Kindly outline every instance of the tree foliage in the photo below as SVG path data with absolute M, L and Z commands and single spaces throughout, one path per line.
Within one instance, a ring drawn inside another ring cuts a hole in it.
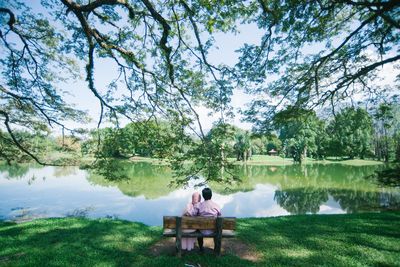
M 207 179 L 216 179 L 226 167 L 222 134 L 208 135 L 203 129 L 195 106 L 204 105 L 219 114 L 223 126 L 226 116 L 231 116 L 230 100 L 234 86 L 245 86 L 249 92 L 266 93 L 267 103 L 262 99 L 252 102 L 252 107 L 246 114 L 261 129 L 266 131 L 276 110 L 280 111 L 289 104 L 305 111 L 329 102 L 334 110 L 337 102 L 357 93 L 375 91 L 369 85 L 381 66 L 398 62 L 399 24 L 398 20 L 400 3 L 394 0 L 384 1 L 270 1 L 260 0 L 252 2 L 225 0 L 220 1 L 98 0 L 42 0 L 40 8 L 29 2 L 11 1 L 0 1 L 0 50 L 2 54 L 0 80 L 0 118 L 8 135 L 7 139 L 21 151 L 42 164 L 47 163 L 31 151 L 14 132 L 20 128 L 33 132 L 44 131 L 52 127 L 76 133 L 76 129 L 66 127 L 68 121 L 87 121 L 82 112 L 68 103 L 60 85 L 80 78 L 81 72 L 85 77 L 88 89 L 97 100 L 100 108 L 98 127 L 107 119 L 115 123 L 118 129 L 104 130 L 105 138 L 98 129 L 98 140 L 116 143 L 115 137 L 122 139 L 125 133 L 121 129 L 121 117 L 134 123 L 154 118 L 174 122 L 181 132 L 197 136 L 190 150 L 178 152 L 176 160 L 194 160 L 197 164 L 192 174 L 209 167 Z M 259 45 L 245 44 L 240 50 L 239 63 L 233 68 L 220 64 L 213 64 L 207 55 L 215 44 L 214 35 L 219 32 L 236 32 L 237 25 L 247 23 L 254 24 L 265 32 Z M 99 62 L 106 62 L 111 74 L 106 86 L 97 80 Z M 307 144 L 314 134 L 303 132 L 304 140 L 290 145 L 300 150 L 314 151 L 312 144 Z M 106 143 L 111 153 L 124 154 L 132 151 L 123 151 L 121 144 L 113 147 Z M 161 145 L 149 139 L 145 145 L 156 147 Z M 265 83 L 272 74 L 278 77 L 273 83 Z
M 163 121 L 158 122 L 153 120 L 128 123 L 125 127 L 116 129 L 108 127 L 92 132 L 90 138 L 83 143 L 83 152 L 86 154 L 92 154 L 99 158 L 128 158 L 136 156 L 160 158 L 170 158 L 176 153 L 182 152 L 184 149 L 185 138 L 189 138 L 181 129 L 174 127 L 174 124 Z M 100 140 L 97 139 L 100 135 Z
M 237 161 L 247 161 L 248 159 L 251 155 L 251 145 L 250 134 L 246 131 L 247 132 L 238 133 L 236 134 L 234 147 L 233 147 L 235 152 Z
M 317 140 L 323 134 L 325 129 L 324 122 L 317 117 L 315 112 L 310 110 L 298 109 L 294 107 L 288 107 L 287 109 L 280 112 L 275 116 L 274 125 L 280 134 L 280 138 L 284 144 L 288 156 L 292 156 L 294 161 L 300 163 L 304 160 L 307 155 L 318 151 Z
M 328 133 L 332 138 L 331 145 L 336 149 L 336 156 L 347 156 L 351 158 L 358 156 L 362 158 L 372 154 L 371 149 L 373 129 L 372 124 L 372 118 L 365 109 L 350 107 L 344 109 L 333 119 L 328 127 Z
M 37 10 L 22 2 L 1 2 L 0 12 L 1 26 L 1 53 L 6 56 L 2 60 L 1 97 L 5 104 L 0 111 L 5 126 L 15 145 L 40 163 L 46 163 L 28 150 L 13 134 L 13 127 L 27 127 L 34 132 L 38 127 L 55 126 L 72 131 L 65 126 L 65 122 L 69 120 L 79 121 L 83 117 L 81 113 L 64 102 L 64 93 L 56 86 L 68 78 L 73 79 L 77 78 L 81 71 L 79 67 L 82 63 L 86 65 L 84 69 L 88 88 L 97 99 L 101 110 L 98 124 L 99 128 L 106 117 L 112 119 L 118 126 L 122 117 L 133 122 L 142 121 L 149 118 L 159 118 L 171 120 L 197 135 L 202 147 L 210 145 L 194 106 L 202 104 L 223 115 L 229 113 L 228 105 L 232 91 L 232 86 L 229 78 L 230 70 L 224 65 L 215 66 L 209 62 L 207 53 L 213 42 L 212 34 L 218 31 L 231 31 L 235 29 L 236 12 L 245 5 L 234 1 L 197 2 L 175 1 L 138 1 L 107 0 L 87 1 L 59 0 L 44 0 L 40 2 L 45 10 L 45 15 L 39 14 Z M 102 88 L 96 80 L 96 67 L 101 60 L 106 60 L 116 77 L 110 77 L 107 88 Z M 115 130 L 116 135 L 120 135 L 120 130 Z
M 261 9 L 255 9 L 249 20 L 256 23 L 265 33 L 259 45 L 248 44 L 241 49 L 242 55 L 237 67 L 248 90 L 252 93 L 259 93 L 262 97 L 251 103 L 251 107 L 246 113 L 249 121 L 253 121 L 259 130 L 268 130 L 268 125 L 276 111 L 282 110 L 288 104 L 308 109 L 329 105 L 334 113 L 342 103 L 356 95 L 371 98 L 374 94 L 383 92 L 382 88 L 372 85 L 379 72 L 383 73 L 382 66 L 398 63 L 400 59 L 399 51 L 400 29 L 399 19 L 400 15 L 400 1 L 342 1 L 338 0 L 300 1 L 258 0 Z M 394 74 L 399 75 L 398 70 L 394 69 Z

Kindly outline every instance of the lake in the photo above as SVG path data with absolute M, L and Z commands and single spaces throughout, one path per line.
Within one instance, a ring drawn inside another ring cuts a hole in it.
M 110 181 L 92 171 L 82 170 L 77 167 L 41 167 L 25 165 L 15 166 L 0 165 L 0 220 L 24 221 L 39 218 L 74 216 L 85 216 L 91 218 L 109 217 L 142 222 L 148 225 L 162 225 L 162 215 L 180 215 L 195 189 L 201 192 L 201 188 L 169 188 L 172 174 L 167 166 L 142 163 L 131 163 L 124 171 L 129 179 Z M 318 164 L 275 166 L 237 166 L 236 172 L 243 179 L 242 183 L 229 186 L 211 183 L 207 185 L 213 189 L 213 200 L 220 205 L 224 216 L 247 217 L 265 217 L 298 214 L 331 214 L 391 210 L 400 210 L 400 188 L 396 186 L 387 186 L 370 177 L 375 171 L 384 168 L 384 165 L 354 166 L 332 164 Z

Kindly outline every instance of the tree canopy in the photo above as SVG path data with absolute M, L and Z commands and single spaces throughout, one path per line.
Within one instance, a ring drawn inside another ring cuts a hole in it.
M 382 71 L 383 66 L 399 62 L 400 58 L 399 50 L 400 30 L 400 3 L 396 1 L 344 1 L 340 0 L 326 1 L 259 1 L 261 11 L 251 17 L 265 33 L 259 45 L 246 45 L 241 49 L 242 55 L 237 67 L 244 81 L 251 84 L 246 86 L 250 92 L 259 94 L 263 97 L 251 103 L 251 107 L 246 113 L 249 121 L 254 122 L 259 129 L 267 130 L 274 114 L 289 104 L 309 109 L 326 106 L 330 106 L 333 114 L 344 101 L 352 100 L 355 95 L 370 98 L 374 95 L 382 94 L 386 89 L 373 82 L 379 80 L 378 74 L 389 74 Z M 390 74 L 399 77 L 399 69 L 393 69 Z
M 204 106 L 219 114 L 222 126 L 232 113 L 230 101 L 234 88 L 244 88 L 250 93 L 260 93 L 264 97 L 253 101 L 251 107 L 246 113 L 259 129 L 268 131 L 274 114 L 289 105 L 308 110 L 330 103 L 334 113 L 337 103 L 360 93 L 373 93 L 381 89 L 369 86 L 382 66 L 397 63 L 399 59 L 399 19 L 400 1 L 345 1 L 341 0 L 295 1 L 239 1 L 225 0 L 221 1 L 95 0 L 42 0 L 40 5 L 36 2 L 12 1 L 0 1 L 0 50 L 2 55 L 0 81 L 0 115 L 6 135 L 0 135 L 0 143 L 12 143 L 20 150 L 42 164 L 46 163 L 25 145 L 23 139 L 14 134 L 16 129 L 24 128 L 34 132 L 44 132 L 55 126 L 75 134 L 80 129 L 68 128 L 66 122 L 77 121 L 84 123 L 87 119 L 83 112 L 66 101 L 66 93 L 61 90 L 60 84 L 80 79 L 82 73 L 85 77 L 88 89 L 95 96 L 101 108 L 98 127 L 107 119 L 119 127 L 121 118 L 134 122 L 150 119 L 172 121 L 186 133 L 197 136 L 198 140 L 182 159 L 195 158 L 214 170 L 208 172 L 207 179 L 215 179 L 226 166 L 218 137 L 211 138 L 203 129 L 196 106 Z M 212 64 L 207 53 L 215 46 L 215 33 L 235 33 L 240 24 L 253 24 L 264 32 L 259 45 L 245 44 L 239 51 L 239 62 L 233 67 L 222 63 L 217 65 Z M 96 65 L 105 60 L 115 74 L 106 86 L 98 84 Z

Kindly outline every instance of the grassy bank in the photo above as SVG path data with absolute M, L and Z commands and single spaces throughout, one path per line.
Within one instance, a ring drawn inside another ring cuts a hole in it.
M 181 259 L 167 255 L 156 257 L 150 255 L 149 247 L 161 238 L 161 227 L 149 227 L 142 224 L 110 219 L 91 220 L 80 218 L 48 219 L 19 224 L 7 223 L 0 223 L 0 265 L 5 266 L 140 266 L 182 266 L 186 263 L 199 263 L 202 267 L 209 266 L 311 266 L 315 265 L 336 266 L 400 266 L 400 212 L 395 212 L 350 215 L 319 215 L 245 219 L 238 220 L 238 240 L 248 244 L 261 256 L 258 262 L 251 262 L 229 254 L 221 257 L 205 254 L 193 253 L 186 255 Z
M 245 163 L 248 165 L 268 165 L 275 166 L 290 165 L 294 163 L 292 158 L 283 158 L 279 156 L 259 155 L 254 155 Z M 379 164 L 383 164 L 383 162 L 375 160 L 365 160 L 361 159 L 345 160 L 335 159 L 333 158 L 325 160 L 316 160 L 312 158 L 306 158 L 303 163 L 306 164 L 313 164 L 317 163 L 322 164 L 342 164 L 356 166 L 375 165 Z M 243 162 L 239 162 L 232 158 L 230 159 L 237 164 L 244 164 Z
M 91 165 L 95 161 L 95 157 L 92 155 L 86 155 L 82 156 L 80 153 L 72 152 L 65 152 L 55 151 L 45 155 L 43 158 L 43 162 L 54 164 L 70 166 L 74 165 L 77 166 L 86 166 Z M 228 158 L 228 160 L 235 164 L 240 165 L 246 164 L 249 165 L 257 165 L 278 166 L 291 165 L 294 163 L 292 158 L 284 158 L 279 156 L 259 155 L 253 155 L 247 162 L 237 161 L 236 158 Z M 371 159 L 355 159 L 351 160 L 347 159 L 343 160 L 335 158 L 331 158 L 324 160 L 316 160 L 312 158 L 306 158 L 303 162 L 303 164 L 313 164 L 317 163 L 322 164 L 332 164 L 332 163 L 357 166 L 384 164 L 383 162 Z M 135 156 L 128 159 L 114 159 L 118 161 L 134 162 L 145 162 L 157 165 L 164 165 L 169 164 L 167 160 L 159 158 L 155 158 Z M 185 163 L 190 164 L 190 160 Z
M 253 155 L 249 160 L 244 163 L 250 165 L 265 165 L 276 166 L 291 165 L 294 163 L 292 158 L 283 158 L 279 156 L 259 155 Z M 334 159 L 322 160 L 316 160 L 312 158 L 306 158 L 303 163 L 306 164 L 312 164 L 316 163 L 325 164 L 340 164 L 356 166 L 375 165 L 384 163 L 382 161 L 361 159 L 345 160 Z M 142 157 L 133 157 L 128 160 L 134 162 L 146 162 L 156 164 L 166 164 L 167 162 L 161 159 Z M 234 158 L 229 158 L 229 160 L 236 164 L 245 164 L 241 161 L 238 161 Z

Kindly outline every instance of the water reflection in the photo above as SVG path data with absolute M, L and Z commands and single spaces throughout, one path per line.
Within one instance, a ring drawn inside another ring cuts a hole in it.
M 348 213 L 368 211 L 396 210 L 400 210 L 400 192 L 383 191 L 377 192 L 372 192 L 355 190 L 341 189 L 324 189 L 302 188 L 280 191 L 282 190 L 276 190 L 274 198 L 279 205 L 291 214 L 305 214 L 310 213 L 314 214 L 320 212 L 320 208 L 331 199 L 339 205 L 340 209 Z
M 349 213 L 368 211 L 395 210 L 400 210 L 400 192 L 387 192 L 383 190 L 379 192 L 368 192 L 352 190 L 332 190 L 330 193 L 333 197 L 340 205 L 342 209 Z
M 129 178 L 125 179 L 109 180 L 93 171 L 89 171 L 88 181 L 94 185 L 109 186 L 116 186 L 125 195 L 134 197 L 139 196 L 143 196 L 147 199 L 155 199 L 168 194 L 172 190 L 169 185 L 173 178 L 171 170 L 166 165 L 154 165 L 147 163 L 141 163 L 129 164 L 124 163 L 124 176 Z
M 322 204 L 328 201 L 328 194 L 327 190 L 315 190 L 311 188 L 302 188 L 294 190 L 284 190 L 286 191 L 276 190 L 275 192 L 274 199 L 279 205 L 290 213 L 295 214 L 318 213 Z
M 16 179 L 21 178 L 27 173 L 29 169 L 29 165 L 26 164 L 22 165 L 15 164 L 9 165 L 5 163 L 0 163 L 0 173 L 1 173 L 3 178 L 10 179 Z
M 118 218 L 143 222 L 150 225 L 161 225 L 163 215 L 180 215 L 185 205 L 194 190 L 201 190 L 191 187 L 184 189 L 175 189 L 168 186 L 172 179 L 172 174 L 167 166 L 154 165 L 146 163 L 124 164 L 123 171 L 127 179 L 109 181 L 100 175 L 73 167 L 63 168 L 48 167 L 40 168 L 27 166 L 6 168 L 0 165 L 0 218 L 15 220 L 29 220 L 34 218 L 70 216 L 101 217 Z M 210 183 L 209 186 L 213 187 L 215 201 L 221 205 L 224 216 L 249 217 L 258 217 L 296 214 L 319 213 L 335 213 L 373 211 L 392 209 L 400 210 L 400 188 L 379 186 L 366 177 L 383 166 L 366 166 L 358 167 L 333 164 L 326 165 L 315 164 L 302 166 L 237 166 L 236 172 L 242 177 L 243 183 L 229 186 Z

